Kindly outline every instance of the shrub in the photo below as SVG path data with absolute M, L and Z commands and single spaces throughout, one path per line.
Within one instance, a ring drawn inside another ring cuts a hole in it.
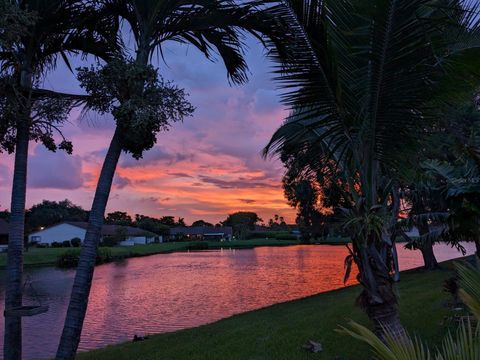
M 47 248 L 48 246 L 48 244 L 41 243 L 37 243 L 36 242 L 35 247 L 40 248 Z
M 59 248 L 62 247 L 62 244 L 58 242 L 55 241 L 51 243 L 51 247 L 55 248 Z
M 120 240 L 114 236 L 107 236 L 102 239 L 102 246 L 108 247 L 112 247 L 118 245 L 118 244 Z
M 79 257 L 80 253 L 79 250 L 67 250 L 67 251 L 58 256 L 56 263 L 57 266 L 63 268 L 70 268 L 75 267 L 78 265 Z
M 63 268 L 70 268 L 77 267 L 78 265 L 80 254 L 80 249 L 73 249 L 67 250 L 65 252 L 58 256 L 56 263 L 57 266 Z M 105 248 L 99 248 L 97 252 L 96 262 L 97 266 L 99 264 L 107 263 L 113 260 L 110 250 Z
M 111 261 L 112 261 L 113 257 L 112 257 L 110 249 L 106 248 L 99 248 L 97 252 L 96 263 L 96 264 L 100 264 L 107 263 Z
M 62 247 L 71 247 L 71 244 L 69 240 L 66 240 L 62 242 Z
M 81 243 L 81 239 L 77 237 L 76 237 L 72 239 L 71 238 L 70 242 L 72 246 L 72 247 L 76 247 L 76 248 L 80 247 Z

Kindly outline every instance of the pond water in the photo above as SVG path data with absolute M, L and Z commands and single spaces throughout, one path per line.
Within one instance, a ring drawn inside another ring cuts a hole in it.
M 262 247 L 244 250 L 226 250 L 167 254 L 132 259 L 96 267 L 88 310 L 83 330 L 80 350 L 86 350 L 132 339 L 134 335 L 165 332 L 202 325 L 242 312 L 343 287 L 343 262 L 347 252 L 344 246 L 299 246 L 284 247 Z M 36 304 L 35 298 L 51 307 L 47 313 L 23 319 L 24 359 L 42 359 L 54 356 L 61 332 L 75 271 L 46 267 L 25 269 L 34 288 L 25 288 L 25 304 Z M 422 266 L 421 254 L 417 251 L 410 251 L 398 246 L 401 270 Z M 445 245 L 436 245 L 435 252 L 439 261 L 458 257 L 462 254 Z M 0 273 L 0 302 L 4 305 L 5 272 Z M 3 348 L 3 317 L 0 317 L 0 347 Z M 465 244 L 468 255 L 474 252 L 474 244 Z M 354 284 L 355 274 L 352 274 L 349 284 Z

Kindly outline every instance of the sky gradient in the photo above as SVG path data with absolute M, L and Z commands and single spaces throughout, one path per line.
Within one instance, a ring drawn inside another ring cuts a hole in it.
M 261 158 L 261 151 L 274 131 L 281 123 L 287 113 L 279 103 L 279 94 L 272 79 L 272 64 L 265 58 L 263 48 L 252 39 L 248 39 L 246 56 L 250 70 L 250 81 L 244 86 L 230 86 L 222 62 L 209 62 L 195 48 L 168 43 L 164 50 L 166 63 L 157 62 L 164 78 L 173 81 L 189 93 L 189 100 L 196 108 L 194 115 L 183 122 L 174 124 L 170 131 L 159 134 L 156 145 L 138 161 L 124 153 L 121 157 L 107 211 L 123 210 L 133 215 L 137 213 L 158 217 L 168 215 L 185 218 L 188 223 L 200 219 L 215 222 L 225 219 L 227 214 L 240 210 L 257 212 L 266 223 L 275 213 L 283 216 L 290 222 L 294 221 L 294 211 L 286 204 L 281 187 L 281 178 L 284 171 L 279 160 Z M 90 207 L 101 165 L 114 128 L 114 121 L 109 117 L 91 113 L 82 119 L 77 109 L 70 116 L 69 123 L 63 127 L 64 135 L 73 141 L 74 151 L 70 156 L 62 152 L 52 153 L 33 142 L 30 147 L 27 207 L 44 199 L 53 200 L 69 199 L 87 209 Z M 45 82 L 44 87 L 69 92 L 82 92 L 74 76 L 60 63 L 56 70 L 50 74 Z M 13 156 L 0 154 L 0 210 L 9 208 L 13 161 Z M 88 61 L 74 59 L 75 66 L 88 65 Z

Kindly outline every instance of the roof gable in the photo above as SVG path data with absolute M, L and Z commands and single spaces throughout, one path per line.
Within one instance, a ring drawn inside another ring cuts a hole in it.
M 153 237 L 157 236 L 157 234 L 138 228 L 130 226 L 114 225 L 108 224 L 102 225 L 101 236 L 112 236 L 121 234 L 127 236 L 142 236 Z M 88 226 L 88 222 L 67 221 L 49 227 L 31 234 L 29 235 L 34 235 L 48 229 L 58 226 L 64 225 L 68 225 L 87 230 Z

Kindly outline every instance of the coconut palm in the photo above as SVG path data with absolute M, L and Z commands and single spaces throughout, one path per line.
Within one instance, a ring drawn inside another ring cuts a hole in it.
M 150 80 L 153 85 L 157 80 L 156 70 L 149 66 L 152 57 L 157 51 L 161 56 L 163 44 L 167 41 L 174 41 L 193 45 L 210 59 L 215 53 L 219 54 L 225 66 L 230 80 L 234 83 L 244 83 L 247 79 L 247 66 L 243 57 L 243 35 L 246 31 L 262 41 L 264 35 L 268 35 L 268 40 L 280 46 L 279 38 L 285 36 L 277 25 L 279 21 L 268 15 L 270 9 L 275 9 L 275 5 L 265 8 L 258 7 L 261 3 L 245 2 L 240 5 L 230 0 L 189 0 L 185 1 L 171 0 L 106 0 L 98 2 L 98 14 L 105 14 L 105 21 L 120 21 L 130 28 L 136 56 L 132 59 L 116 59 L 114 63 L 108 63 L 106 71 L 99 70 L 92 73 L 84 69 L 82 74 L 87 91 L 95 88 L 93 79 L 108 79 L 119 86 L 97 87 L 94 91 L 110 94 L 115 104 L 109 109 L 114 111 L 116 126 L 99 178 L 90 214 L 88 227 L 82 247 L 64 327 L 56 358 L 61 359 L 74 359 L 78 345 L 87 307 L 94 269 L 95 259 L 106 206 L 119 157 L 122 151 L 130 152 L 135 158 L 141 157 L 143 152 L 151 148 L 155 143 L 157 133 L 168 127 L 170 121 L 180 120 L 191 112 L 182 99 L 183 93 L 177 95 L 183 109 L 175 113 L 173 103 L 169 110 L 177 115 L 172 119 L 164 116 L 165 112 L 162 104 L 156 104 L 162 116 L 158 119 L 150 115 L 139 120 L 139 115 L 145 108 L 145 92 Z M 119 87 L 122 83 L 122 72 L 113 69 L 124 68 L 129 77 L 130 71 L 149 75 L 145 77 L 130 77 L 126 92 Z M 161 80 L 157 91 L 163 87 Z M 127 111 L 118 111 L 127 107 Z
M 353 321 L 349 323 L 349 328 L 341 327 L 338 331 L 353 337 L 368 344 L 375 355 L 375 359 L 382 360 L 429 360 L 433 359 L 438 360 L 477 360 L 480 356 L 480 325 L 474 326 L 472 320 L 468 320 L 460 325 L 453 335 L 450 331 L 442 342 L 442 346 L 437 350 L 435 356 L 429 349 L 418 337 L 413 339 L 408 336 L 399 341 L 391 333 L 388 329 L 384 329 L 385 331 L 384 341 L 379 337 L 365 327 Z M 459 294 L 462 300 L 467 306 L 475 318 L 477 322 L 480 321 L 480 270 L 472 265 L 459 263 L 457 266 L 460 282 L 460 287 Z
M 22 283 L 24 224 L 28 147 L 30 139 L 39 142 L 51 150 L 61 149 L 71 152 L 71 144 L 64 139 L 56 145 L 53 136 L 55 132 L 61 133 L 58 125 L 65 120 L 71 108 L 79 103 L 85 97 L 48 91 L 38 88 L 48 71 L 54 68 L 58 57 L 65 59 L 67 54 L 73 52 L 87 52 L 106 55 L 110 52 L 110 46 L 115 46 L 115 41 L 102 41 L 98 31 L 93 30 L 83 19 L 87 18 L 83 1 L 43 1 L 37 0 L 5 1 L 0 2 L 2 13 L 2 25 L 0 35 L 1 84 L 0 88 L 1 104 L 0 149 L 10 152 L 15 152 L 14 173 L 12 190 L 11 215 L 8 254 L 5 308 L 12 309 L 22 305 Z M 21 316 L 7 316 L 5 320 L 5 340 L 4 351 L 5 359 L 21 359 Z
M 478 39 L 478 19 L 475 15 L 476 1 L 469 4 L 463 1 L 383 0 L 368 1 L 288 0 L 289 9 L 282 14 L 297 34 L 295 61 L 283 61 L 279 67 L 279 80 L 287 90 L 283 101 L 296 111 L 274 135 L 266 151 L 272 153 L 291 153 L 295 156 L 310 158 L 307 169 L 331 178 L 342 192 L 345 203 L 343 227 L 351 234 L 352 241 L 351 258 L 359 269 L 359 281 L 364 288 L 357 302 L 364 308 L 379 333 L 386 325 L 396 337 L 405 332 L 399 320 L 391 274 L 392 252 L 393 247 L 388 235 L 391 226 L 396 185 L 405 169 L 411 168 L 416 161 L 420 129 L 436 117 L 433 101 L 439 102 L 447 97 L 462 96 L 476 85 L 476 79 L 470 76 L 471 59 L 465 50 L 477 51 Z M 450 87 L 458 80 L 456 93 Z M 463 5 L 471 5 L 468 11 Z

